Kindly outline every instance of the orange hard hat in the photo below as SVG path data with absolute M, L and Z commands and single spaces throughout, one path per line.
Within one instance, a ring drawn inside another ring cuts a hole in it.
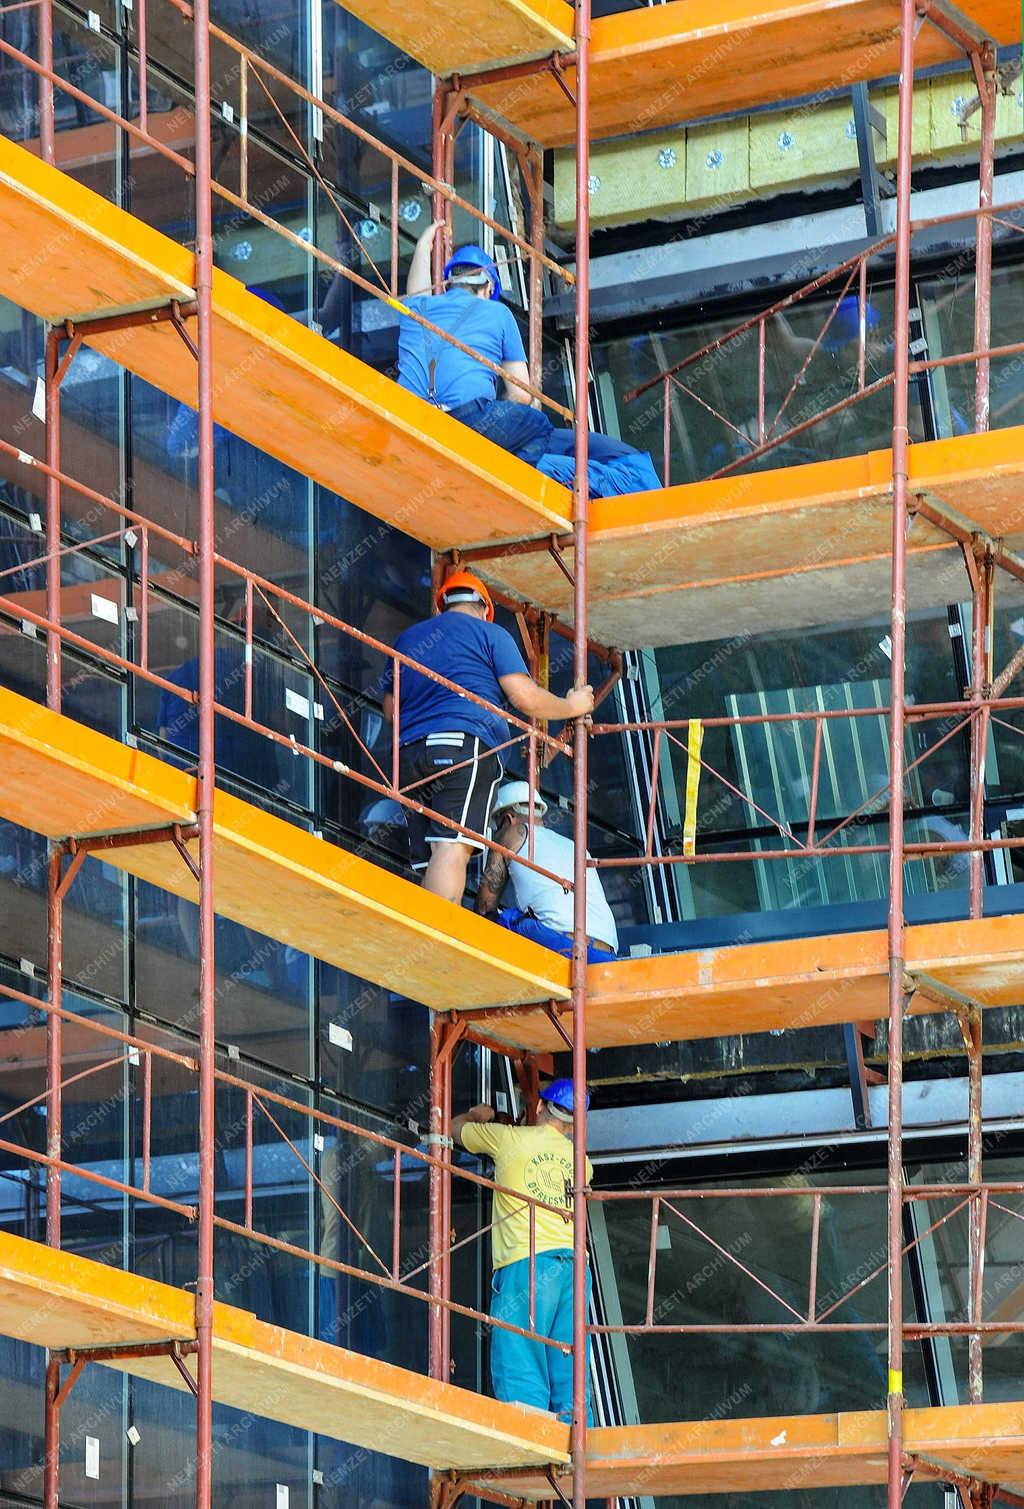
M 482 601 L 486 609 L 487 622 L 494 622 L 494 605 L 486 584 L 472 572 L 464 569 L 458 569 L 446 578 L 438 590 L 434 604 L 439 611 L 443 611 L 451 594 L 458 594 L 455 601 L 469 601 L 471 593 Z

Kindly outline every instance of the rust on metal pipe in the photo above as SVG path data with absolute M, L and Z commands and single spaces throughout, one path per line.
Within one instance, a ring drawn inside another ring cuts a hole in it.
M 586 901 L 589 794 L 587 718 L 579 718 L 575 724 L 573 777 L 574 919 L 571 962 L 573 1119 L 573 1280 L 572 1419 L 570 1440 L 573 1509 L 586 1509 L 587 1390 L 588 1386 L 587 1311 L 586 1100 L 587 1096 L 586 978 L 588 946 Z M 573 488 L 574 579 L 573 583 L 574 683 L 578 688 L 587 682 L 588 585 L 590 300 L 590 75 L 591 0 L 576 0 L 574 18 L 576 53 L 576 296 L 574 329 L 575 343 L 575 470 Z
M 981 107 L 981 134 L 979 164 L 979 211 L 991 212 L 993 201 L 996 100 L 995 54 L 987 44 L 983 51 L 971 50 L 970 57 Z M 978 215 L 976 230 L 976 264 L 974 346 L 977 351 L 987 350 L 991 342 L 992 265 L 992 221 L 990 212 Z M 975 371 L 975 430 L 980 433 L 988 430 L 990 414 L 990 359 L 984 355 L 978 359 Z
M 194 0 L 195 160 L 195 285 L 197 320 L 198 473 L 199 693 L 197 791 L 197 819 L 199 831 L 199 1084 L 198 1227 L 195 1318 L 197 1343 L 196 1442 L 196 1509 L 211 1509 L 213 1464 L 213 1352 L 214 1276 L 216 979 L 215 975 L 214 808 L 215 778 L 215 578 L 213 268 L 211 74 L 208 0 Z
M 891 686 L 888 905 L 889 1004 L 889 1073 L 887 1167 L 888 1259 L 887 1349 L 888 1478 L 887 1509 L 903 1509 L 902 1463 L 904 1410 L 902 1228 L 903 1196 L 903 1044 L 905 920 L 903 890 L 904 753 L 907 586 L 906 581 L 906 534 L 908 495 L 909 338 L 912 146 L 915 22 L 915 0 L 901 0 L 898 124 L 892 450 L 893 483 L 892 518 Z

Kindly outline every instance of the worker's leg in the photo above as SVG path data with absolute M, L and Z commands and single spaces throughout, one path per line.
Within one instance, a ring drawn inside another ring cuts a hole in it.
M 611 467 L 615 462 L 626 462 L 625 466 L 617 468 L 617 472 L 621 478 L 622 490 L 640 491 L 660 489 L 662 483 L 649 453 L 620 440 L 590 431 L 588 446 L 588 461 Z M 571 457 L 575 454 L 575 433 L 574 429 L 555 427 L 549 439 L 546 454 Z
M 542 1335 L 549 1335 L 560 1294 L 560 1275 L 557 1262 L 551 1254 L 536 1255 L 534 1325 L 530 1327 L 530 1260 L 525 1258 L 496 1269 L 492 1279 L 491 1317 L 523 1329 L 532 1329 Z M 491 1337 L 491 1370 L 493 1393 L 498 1400 L 526 1404 L 544 1410 L 551 1409 L 547 1354 L 551 1350 L 542 1343 L 495 1325 Z
M 565 957 L 571 957 L 573 943 L 572 936 L 567 932 L 560 932 L 551 928 L 535 917 L 515 907 L 499 909 L 496 919 L 500 925 L 518 933 Z M 588 963 L 608 962 L 616 957 L 613 948 L 589 941 L 588 946 Z
M 408 822 L 414 868 L 423 872 L 423 888 L 459 905 L 465 889 L 468 863 L 474 850 L 484 847 L 480 841 L 463 838 L 449 823 L 455 823 L 474 834 L 487 832 L 493 798 L 503 773 L 499 757 L 481 748 L 480 738 L 462 731 L 436 732 L 402 749 L 401 779 L 439 818 L 421 816 L 409 811 Z
M 551 1409 L 562 1420 L 571 1421 L 573 1400 L 572 1375 L 572 1355 L 566 1355 L 553 1348 L 547 1348 Z M 560 1265 L 560 1283 L 558 1289 L 556 1309 L 549 1334 L 553 1339 L 571 1343 L 573 1338 L 573 1308 L 572 1253 L 558 1254 Z M 591 1424 L 590 1375 L 590 1341 L 587 1337 L 586 1398 L 587 1421 Z M 591 1281 L 588 1267 L 587 1278 L 587 1309 L 589 1313 Z
M 547 450 L 547 442 L 553 428 L 550 420 L 542 410 L 509 401 L 496 399 L 492 401 L 478 400 L 451 410 L 452 416 L 505 449 L 534 465 Z
M 431 856 L 423 876 L 423 888 L 457 904 L 461 903 L 466 886 L 466 879 L 469 860 L 474 850 L 472 845 L 455 841 L 435 841 L 431 846 Z

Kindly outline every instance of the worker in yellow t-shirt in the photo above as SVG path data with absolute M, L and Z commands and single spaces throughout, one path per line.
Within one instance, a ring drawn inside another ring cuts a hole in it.
M 493 1158 L 495 1183 L 559 1209 L 534 1208 L 535 1293 L 534 1322 L 530 1323 L 530 1205 L 511 1194 L 495 1191 L 492 1233 L 492 1319 L 571 1345 L 573 1334 L 573 1088 L 571 1080 L 561 1078 L 541 1090 L 541 1102 L 534 1126 L 495 1125 L 493 1108 L 482 1104 L 453 1119 L 451 1136 L 467 1150 Z M 560 1350 L 497 1325 L 491 1331 L 491 1375 L 496 1399 L 538 1407 L 570 1422 L 572 1415 L 572 1358 Z M 590 1182 L 593 1167 L 587 1159 L 586 1178 Z

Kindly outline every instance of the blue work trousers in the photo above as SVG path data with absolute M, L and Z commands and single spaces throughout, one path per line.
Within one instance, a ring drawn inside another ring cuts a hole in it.
M 452 416 L 500 446 L 535 466 L 543 455 L 573 456 L 575 448 L 575 430 L 553 426 L 545 411 L 504 399 L 478 399 L 450 409 Z M 589 458 L 596 462 L 610 462 L 628 455 L 638 455 L 636 448 L 622 441 L 590 431 Z
M 568 933 L 556 931 L 531 914 L 515 907 L 499 909 L 496 919 L 499 925 L 516 932 L 565 957 L 571 957 L 573 944 L 572 938 Z M 616 956 L 614 950 L 589 942 L 587 955 L 588 963 L 600 963 L 612 961 Z
M 450 409 L 451 416 L 483 435 L 494 443 L 534 466 L 546 452 L 553 427 L 550 420 L 543 411 L 504 399 L 478 399 Z
M 496 1269 L 493 1274 L 491 1317 L 571 1345 L 573 1334 L 573 1254 L 570 1249 L 536 1254 L 534 1325 L 530 1325 L 529 1284 L 530 1259 L 525 1258 Z M 497 1326 L 492 1329 L 491 1366 L 493 1393 L 498 1400 L 529 1405 L 556 1414 L 560 1420 L 572 1421 L 572 1355 Z M 587 1338 L 587 1414 L 590 1421 L 590 1342 Z M 589 1309 L 591 1282 L 588 1269 L 587 1300 Z

